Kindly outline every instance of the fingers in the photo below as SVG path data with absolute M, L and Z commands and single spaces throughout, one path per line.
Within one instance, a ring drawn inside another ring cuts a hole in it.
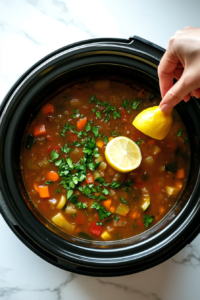
M 159 66 L 158 67 L 158 73 L 160 85 L 160 87 L 162 98 L 163 98 L 168 91 L 173 85 L 173 83 L 174 73 L 178 65 L 179 61 L 179 60 L 175 58 L 171 55 L 169 51 L 166 51 L 160 62 Z
M 199 98 L 200 98 L 200 88 L 197 89 L 192 91 L 191 93 L 194 97 Z
M 189 72 L 185 70 L 180 78 L 175 84 L 165 95 L 163 99 L 160 104 L 160 109 L 164 112 L 168 110 L 173 107 L 183 99 L 187 102 L 190 98 L 190 92 L 194 90 L 195 93 L 200 93 L 196 91 L 196 88 L 198 84 L 196 79 L 197 77 L 194 72 L 191 76 L 190 72 Z

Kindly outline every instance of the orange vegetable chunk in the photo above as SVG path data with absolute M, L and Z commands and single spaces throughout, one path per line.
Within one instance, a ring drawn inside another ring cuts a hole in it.
M 87 123 L 87 118 L 84 118 L 82 119 L 77 122 L 77 129 L 81 131 L 85 130 L 85 127 Z
M 34 127 L 33 132 L 33 136 L 36 137 L 41 135 L 46 134 L 46 130 L 45 125 L 38 125 Z
M 48 180 L 55 182 L 56 181 L 60 178 L 59 177 L 58 173 L 54 171 L 51 171 L 47 173 L 47 176 Z
M 185 177 L 185 174 L 184 169 L 179 169 L 177 172 L 176 177 L 179 179 L 181 179 Z
M 88 174 L 86 179 L 86 183 L 89 184 L 90 184 L 94 182 L 94 177 L 92 176 L 94 175 Z
M 103 204 L 107 211 L 108 210 L 109 210 L 111 206 L 112 202 L 112 200 L 110 199 L 108 199 L 104 201 Z
M 42 111 L 44 114 L 53 113 L 54 113 L 54 106 L 51 104 L 46 104 L 42 109 Z
M 42 198 L 46 198 L 50 197 L 49 191 L 49 187 L 47 186 L 38 186 L 39 197 L 40 196 Z

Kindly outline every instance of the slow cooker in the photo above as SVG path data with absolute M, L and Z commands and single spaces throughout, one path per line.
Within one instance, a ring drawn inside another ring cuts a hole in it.
M 2 103 L 0 111 L 0 212 L 11 229 L 23 243 L 43 259 L 60 268 L 76 273 L 93 276 L 119 276 L 138 272 L 152 267 L 166 260 L 179 251 L 196 237 L 200 229 L 200 187 L 199 183 L 200 123 L 200 107 L 195 98 L 187 103 L 182 102 L 175 107 L 186 126 L 189 135 L 191 150 L 191 165 L 189 177 L 183 193 L 178 202 L 170 211 L 163 220 L 144 233 L 134 237 L 115 242 L 96 242 L 79 239 L 63 233 L 55 228 L 26 200 L 28 196 L 22 179 L 20 167 L 20 149 L 23 133 L 29 121 L 30 115 L 35 113 L 44 103 L 43 101 L 52 95 L 66 82 L 87 77 L 105 76 L 115 76 L 126 79 L 132 79 L 145 85 L 159 94 L 159 85 L 157 73 L 158 64 L 164 52 L 162 48 L 141 38 L 134 36 L 128 40 L 124 39 L 91 39 L 66 46 L 50 54 L 35 64 L 17 81 L 8 93 Z

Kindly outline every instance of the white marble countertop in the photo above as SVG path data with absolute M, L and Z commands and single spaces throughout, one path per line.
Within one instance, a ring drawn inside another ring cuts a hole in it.
M 50 52 L 67 44 L 90 38 L 103 37 L 111 37 L 128 38 L 134 35 L 138 35 L 159 45 L 166 48 L 169 39 L 177 29 L 181 29 L 188 25 L 200 27 L 199 19 L 200 5 L 199 0 L 177 0 L 173 1 L 145 0 L 66 0 L 0 0 L 0 102 L 13 84 L 31 65 Z M 121 299 L 126 300 L 130 299 L 139 300 L 200 300 L 200 240 L 199 236 L 189 245 L 176 255 L 167 261 L 151 269 L 140 273 L 122 277 L 110 278 L 95 278 L 78 275 L 56 268 L 40 258 L 19 241 L 7 225 L 0 215 L 0 300 L 57 300 L 68 299 L 97 300 L 107 299 L 112 300 Z

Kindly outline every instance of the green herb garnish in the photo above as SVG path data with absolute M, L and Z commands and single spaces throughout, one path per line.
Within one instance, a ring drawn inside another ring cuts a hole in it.
M 122 197 L 120 197 L 121 202 L 129 206 L 129 203 Z
M 50 181 L 46 181 L 45 184 L 48 185 L 52 184 L 54 182 L 52 181 L 48 180 Z
M 177 134 L 178 137 L 182 137 L 181 136 L 183 129 L 182 127 Z
M 112 214 L 110 211 L 106 211 L 105 207 L 101 206 L 99 203 L 95 202 L 93 202 L 93 205 L 92 203 L 91 208 L 95 209 L 97 210 L 101 221 L 105 218 L 106 218 Z
M 154 216 L 153 215 L 147 216 L 149 215 L 143 215 L 143 223 L 145 224 L 145 228 L 149 228 L 148 227 L 153 221 L 154 220 Z

